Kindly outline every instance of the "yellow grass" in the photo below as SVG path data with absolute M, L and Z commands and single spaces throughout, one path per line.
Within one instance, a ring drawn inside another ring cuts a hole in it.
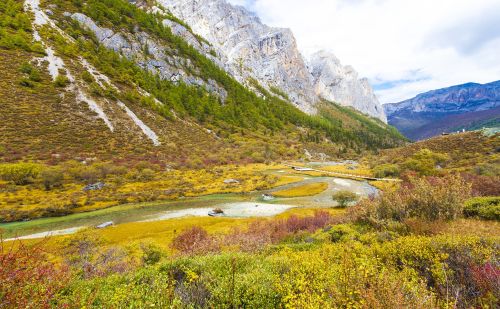
M 97 210 L 128 203 L 140 203 L 150 201 L 171 200 L 182 196 L 191 197 L 223 193 L 241 193 L 268 189 L 302 180 L 302 177 L 283 175 L 269 174 L 268 171 L 278 169 L 281 165 L 249 164 L 242 166 L 231 165 L 195 170 L 179 170 L 168 172 L 157 172 L 151 181 L 139 181 L 122 177 L 118 182 L 114 177 L 102 180 L 108 185 L 102 190 L 83 192 L 83 184 L 66 184 L 61 188 L 46 191 L 40 185 L 18 186 L 11 190 L 4 190 L 0 192 L 0 211 L 14 214 L 12 218 L 7 217 L 7 221 L 18 220 L 21 212 L 27 214 L 31 219 L 46 216 L 47 209 L 58 210 L 62 213 L 79 213 Z M 236 184 L 224 184 L 225 179 L 236 179 L 240 182 Z
M 367 167 L 361 165 L 357 166 L 351 166 L 355 168 L 354 169 L 350 169 L 348 165 L 337 165 L 333 166 L 328 166 L 322 167 L 319 169 L 326 171 L 339 173 L 356 175 L 357 176 L 362 176 L 371 177 L 373 176 L 371 170 Z
M 273 193 L 274 196 L 279 197 L 293 197 L 312 196 L 320 193 L 324 191 L 328 188 L 328 184 L 326 183 L 320 182 L 322 183 L 316 183 L 308 184 L 288 189 L 279 191 Z
M 293 208 L 286 211 L 276 216 L 275 218 L 283 218 L 285 219 L 293 215 L 304 217 L 302 216 L 312 216 L 317 211 L 325 211 L 329 213 L 330 215 L 335 216 L 339 216 L 345 214 L 347 210 L 344 208 L 306 208 L 301 207 L 297 208 Z
M 140 244 L 145 243 L 153 243 L 170 253 L 173 252 L 170 245 L 174 237 L 183 231 L 191 227 L 196 226 L 203 227 L 209 234 L 224 233 L 229 233 L 234 227 L 245 228 L 253 221 L 262 220 L 285 219 L 293 215 L 302 216 L 312 216 L 318 210 L 327 211 L 333 216 L 339 216 L 345 213 L 345 209 L 307 208 L 293 208 L 272 218 L 245 218 L 239 219 L 235 218 L 193 217 L 187 217 L 162 221 L 127 223 L 104 229 L 98 230 L 89 228 L 78 233 L 89 233 L 101 238 L 104 246 L 122 246 L 128 248 L 132 252 L 139 251 Z M 52 253 L 56 259 L 67 241 L 74 237 L 78 237 L 78 234 L 73 235 L 57 236 L 51 237 L 46 240 L 38 239 L 27 240 L 23 241 L 24 244 L 31 245 L 44 241 L 44 247 L 47 251 Z M 16 246 L 17 242 L 6 242 L 5 246 L 8 250 L 12 246 Z
M 400 182 L 392 181 L 369 181 L 369 184 L 384 192 L 392 192 L 396 191 L 399 187 L 400 186 Z

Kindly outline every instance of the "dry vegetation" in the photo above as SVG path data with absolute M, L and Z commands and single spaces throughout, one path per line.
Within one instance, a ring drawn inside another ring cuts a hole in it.
M 76 162 L 67 162 L 59 166 L 47 167 L 42 165 L 24 164 L 0 164 L 0 175 L 7 181 L 12 173 L 12 166 L 31 169 L 35 165 L 36 175 L 28 175 L 20 173 L 25 184 L 17 184 L 12 180 L 3 182 L 0 186 L 0 221 L 7 222 L 51 216 L 58 216 L 100 209 L 123 204 L 148 202 L 206 195 L 218 193 L 241 193 L 266 189 L 296 181 L 300 178 L 293 177 L 269 175 L 266 171 L 279 166 L 259 164 L 240 166 L 233 166 L 229 165 L 196 170 L 167 170 L 158 165 L 142 163 L 132 168 L 126 168 L 106 163 L 97 163 L 86 165 Z M 96 190 L 84 190 L 85 186 L 97 182 L 104 182 L 104 188 Z M 232 184 L 223 182 L 229 179 L 233 179 L 239 182 Z
M 314 183 L 312 184 L 308 184 L 295 187 L 279 191 L 273 192 L 272 194 L 273 196 L 285 198 L 296 197 L 311 196 L 316 195 L 324 191 L 328 188 L 328 183 Z

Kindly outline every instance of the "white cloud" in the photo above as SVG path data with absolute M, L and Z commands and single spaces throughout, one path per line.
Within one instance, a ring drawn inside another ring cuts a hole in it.
M 334 52 L 344 64 L 352 64 L 360 74 L 368 77 L 376 87 L 381 102 L 385 103 L 403 100 L 425 91 L 467 82 L 488 82 L 500 79 L 500 1 L 496 0 L 310 0 L 230 0 L 230 2 L 244 5 L 259 15 L 264 23 L 274 26 L 291 28 L 296 36 L 300 49 L 307 55 L 319 49 L 328 49 Z

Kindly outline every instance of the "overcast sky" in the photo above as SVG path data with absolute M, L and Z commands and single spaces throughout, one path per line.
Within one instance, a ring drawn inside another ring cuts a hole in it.
M 412 97 L 421 92 L 467 82 L 476 82 L 483 83 L 500 80 L 500 0 L 228 0 L 232 3 L 243 5 L 258 15 L 264 23 L 273 26 L 291 28 L 295 35 L 300 49 L 306 55 L 321 49 L 326 49 L 335 53 L 342 63 L 352 65 L 361 75 L 369 78 L 379 98 L 382 103 L 398 102 Z

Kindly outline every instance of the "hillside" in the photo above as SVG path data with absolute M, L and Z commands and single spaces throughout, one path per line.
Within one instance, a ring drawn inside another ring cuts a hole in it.
M 484 164 L 488 164 L 494 166 L 500 164 L 500 139 L 498 134 L 490 136 L 484 134 L 480 131 L 476 131 L 435 137 L 427 140 L 414 143 L 401 147 L 381 151 L 377 156 L 382 161 L 394 163 L 401 163 L 423 149 L 427 149 L 437 153 L 443 153 L 448 155 L 449 159 L 447 163 L 447 168 L 466 169 L 477 168 Z
M 444 132 L 453 132 L 464 129 L 469 130 L 480 129 L 484 127 L 497 127 L 500 120 L 500 81 L 485 84 L 469 83 L 427 92 L 419 95 L 412 99 L 398 103 L 383 105 L 388 117 L 389 123 L 395 126 L 407 137 L 414 140 L 419 140 L 438 135 Z
M 189 31 L 192 40 L 188 43 L 183 38 L 172 34 L 172 27 L 182 26 L 183 22 L 163 11 L 152 13 L 152 6 L 141 2 L 134 5 L 122 0 L 90 1 L 27 1 L 23 11 L 23 2 L 10 0 L 1 4 L 2 24 L 0 43 L 1 68 L 4 73 L 0 95 L 3 111 L 1 119 L 0 157 L 2 161 L 37 160 L 58 162 L 73 159 L 113 160 L 119 162 L 143 160 L 196 167 L 201 164 L 262 161 L 269 159 L 301 157 L 306 149 L 334 155 L 355 155 L 361 151 L 397 145 L 403 140 L 397 131 L 376 120 L 329 104 L 335 119 L 307 115 L 254 82 L 258 95 L 241 85 L 220 67 L 216 57 L 203 55 L 193 44 L 210 48 L 207 42 Z

